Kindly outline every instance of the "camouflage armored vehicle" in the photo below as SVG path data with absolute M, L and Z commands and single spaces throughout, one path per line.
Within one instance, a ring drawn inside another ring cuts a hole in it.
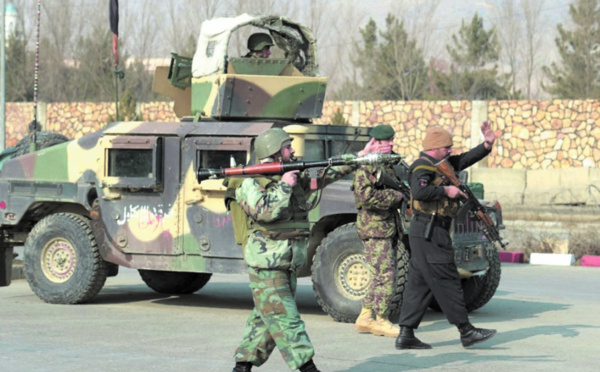
M 369 128 L 311 124 L 312 119 L 321 115 L 327 80 L 318 76 L 315 41 L 310 31 L 298 23 L 283 17 L 243 15 L 235 18 L 218 18 L 203 23 L 196 53 L 192 58 L 174 54 L 170 66 L 157 68 L 154 90 L 172 97 L 180 122 L 115 122 L 100 131 L 69 141 L 54 133 L 38 133 L 38 139 L 45 138 L 36 151 L 5 151 L 0 162 L 0 285 L 9 285 L 13 247 L 24 245 L 24 269 L 28 283 L 39 298 L 50 303 L 66 304 L 83 303 L 97 296 L 108 277 L 117 275 L 120 266 L 139 270 L 142 280 L 155 291 L 168 294 L 191 294 L 205 286 L 213 274 L 244 273 L 246 269 L 241 248 L 234 240 L 232 220 L 224 202 L 225 188 L 220 179 L 196 180 L 200 168 L 223 168 L 254 163 L 254 138 L 270 127 L 282 127 L 292 135 L 297 155 L 307 162 L 361 150 L 369 139 Z M 323 310 L 339 321 L 353 322 L 360 311 L 360 302 L 371 279 L 355 229 L 356 211 L 350 186 L 351 179 L 337 182 L 323 190 L 319 203 L 310 213 L 311 233 L 308 256 L 310 263 L 298 276 L 311 276 L 316 297 Z M 493 295 L 500 279 L 500 263 L 495 248 L 483 238 L 474 221 L 461 221 L 454 231 L 456 255 L 464 281 L 465 295 L 470 311 L 483 306 Z M 249 29 L 268 33 L 273 38 L 275 59 L 233 58 L 227 48 L 232 33 Z M 406 238 L 397 244 L 397 268 L 393 313 L 399 312 L 408 266 L 408 244 Z M 489 207 L 489 212 L 501 225 L 501 212 L 498 207 Z M 410 215 L 405 205 L 403 231 L 408 232 Z

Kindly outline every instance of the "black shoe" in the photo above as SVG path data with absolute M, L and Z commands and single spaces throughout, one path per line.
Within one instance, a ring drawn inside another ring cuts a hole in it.
M 299 367 L 299 371 L 304 372 L 320 372 L 317 368 L 312 359 L 306 363 Z
M 497 331 L 493 329 L 488 329 L 476 328 L 471 325 L 470 326 L 460 330 L 461 337 L 460 337 L 462 345 L 466 348 L 478 343 L 485 341 L 495 335 Z
M 236 362 L 236 364 L 232 371 L 233 372 L 251 372 L 252 366 L 253 365 L 249 362 Z
M 432 349 L 432 345 L 424 343 L 414 336 L 414 332 L 412 328 L 408 327 L 402 326 L 399 335 L 396 340 L 395 345 L 396 349 Z

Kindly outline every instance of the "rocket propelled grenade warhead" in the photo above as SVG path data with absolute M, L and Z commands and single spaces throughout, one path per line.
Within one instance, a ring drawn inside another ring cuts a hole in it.
M 297 170 L 302 171 L 309 168 L 322 168 L 330 166 L 348 166 L 371 165 L 398 163 L 403 157 L 397 154 L 387 154 L 373 153 L 360 157 L 350 154 L 345 154 L 338 157 L 333 157 L 325 160 L 311 161 L 306 162 L 302 161 L 285 163 L 281 162 L 276 162 L 230 168 L 210 169 L 202 168 L 198 169 L 197 176 L 198 183 L 208 179 L 216 179 L 228 177 L 260 175 L 279 175 L 291 171 Z

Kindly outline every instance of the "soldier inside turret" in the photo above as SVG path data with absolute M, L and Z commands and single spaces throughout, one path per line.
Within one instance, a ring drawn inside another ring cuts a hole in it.
M 268 58 L 272 54 L 270 49 L 274 44 L 271 36 L 265 33 L 253 33 L 249 38 L 247 44 L 249 51 L 244 57 L 247 58 Z

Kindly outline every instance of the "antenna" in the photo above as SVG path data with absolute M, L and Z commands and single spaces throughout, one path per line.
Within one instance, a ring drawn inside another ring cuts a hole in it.
M 41 0 L 38 0 L 37 5 L 37 20 L 36 41 L 36 45 L 34 75 L 34 91 L 33 95 L 34 97 L 33 120 L 30 124 L 29 128 L 30 144 L 30 152 L 36 151 L 37 147 L 37 133 L 40 129 L 40 127 L 37 118 L 37 114 L 38 110 L 37 106 L 38 98 L 38 81 L 39 59 L 40 30 L 41 20 Z

